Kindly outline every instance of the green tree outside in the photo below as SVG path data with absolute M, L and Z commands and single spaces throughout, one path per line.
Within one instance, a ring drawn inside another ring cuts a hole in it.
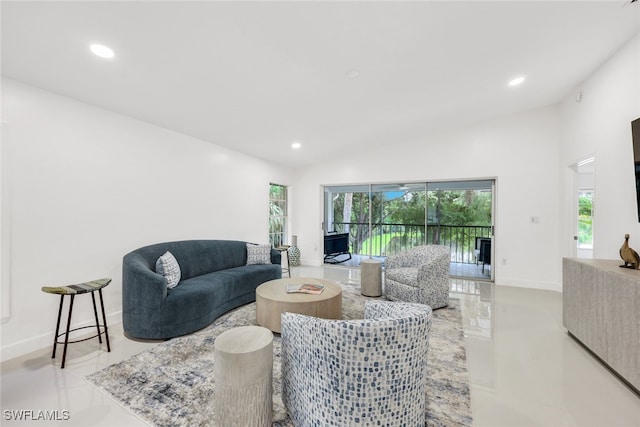
M 578 199 L 578 241 L 580 245 L 592 245 L 593 241 L 593 226 L 592 222 L 593 196 L 592 192 L 580 192 Z
M 373 254 L 382 254 L 395 253 L 406 248 L 427 243 L 451 244 L 452 236 L 441 234 L 442 229 L 449 229 L 453 226 L 468 226 L 489 227 L 491 223 L 491 193 L 475 190 L 464 190 L 446 191 L 426 191 L 373 193 L 371 199 L 373 229 L 369 232 L 369 193 L 353 193 L 352 201 L 351 218 L 345 221 L 344 214 L 345 193 L 338 193 L 333 197 L 334 219 L 335 224 L 350 223 L 351 249 L 353 253 L 368 253 L 370 243 Z M 468 251 L 473 249 L 470 236 L 456 236 L 456 243 Z M 338 232 L 344 232 L 344 228 L 336 227 Z

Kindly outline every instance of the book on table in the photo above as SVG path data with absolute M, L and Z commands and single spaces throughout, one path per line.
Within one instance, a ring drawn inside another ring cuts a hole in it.
M 310 284 L 307 283 L 303 284 L 287 284 L 287 293 L 301 293 L 312 294 L 317 295 L 322 293 L 324 289 L 324 286 L 320 284 Z

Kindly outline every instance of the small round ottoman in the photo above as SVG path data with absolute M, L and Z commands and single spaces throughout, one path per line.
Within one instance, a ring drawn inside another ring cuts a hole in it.
M 267 328 L 256 326 L 245 326 L 231 329 L 219 335 L 216 339 L 214 345 L 214 367 L 215 389 L 214 399 L 215 419 L 215 426 L 271 426 L 273 414 L 272 399 L 273 345 L 273 333 Z
M 381 261 L 370 259 L 366 259 L 361 261 L 360 267 L 361 271 L 361 294 L 365 296 L 374 297 L 378 297 L 382 295 L 382 284 Z

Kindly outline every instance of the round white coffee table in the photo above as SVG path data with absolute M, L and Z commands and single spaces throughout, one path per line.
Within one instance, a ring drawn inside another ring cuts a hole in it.
M 277 333 L 281 333 L 281 313 L 289 312 L 330 319 L 340 319 L 342 312 L 342 289 L 340 285 L 323 279 L 292 277 L 266 282 L 256 288 L 256 318 L 258 325 L 263 326 Z M 287 284 L 301 285 L 306 283 L 313 284 L 320 284 L 325 287 L 322 293 L 317 295 L 298 293 L 287 293 Z

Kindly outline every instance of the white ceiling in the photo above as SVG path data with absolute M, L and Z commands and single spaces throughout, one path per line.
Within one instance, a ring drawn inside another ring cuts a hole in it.
M 2 75 L 157 125 L 282 164 L 300 166 L 374 147 L 419 139 L 429 133 L 559 102 L 628 40 L 640 31 L 640 2 L 631 4 L 626 0 L 599 1 L 396 2 L 167 2 L 1 1 Z M 87 48 L 94 41 L 113 47 L 116 55 L 112 60 L 98 59 Z M 528 78 L 521 87 L 508 88 L 507 81 L 520 74 Z M 302 142 L 302 149 L 293 152 L 290 145 L 295 140 Z M 346 77 L 352 68 L 360 71 L 357 78 Z

